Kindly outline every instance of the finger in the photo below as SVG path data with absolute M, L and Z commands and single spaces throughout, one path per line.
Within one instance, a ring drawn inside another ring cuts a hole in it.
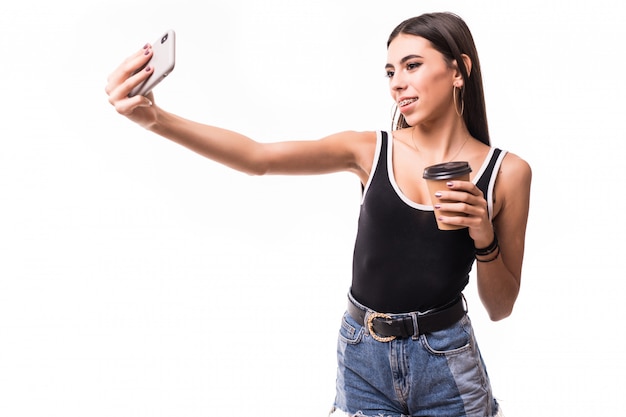
M 148 63 L 151 58 L 153 53 L 152 48 L 148 43 L 143 48 L 137 51 L 132 55 L 128 57 L 107 77 L 107 85 L 105 90 L 108 94 L 129 78 L 135 74 L 141 73 L 141 69 Z
M 118 101 L 123 100 L 127 98 L 134 87 L 138 85 L 150 76 L 153 71 L 153 67 L 147 65 L 143 70 L 133 75 L 126 79 L 114 88 L 108 92 L 109 96 L 109 101 L 113 106 Z
M 437 211 L 448 214 L 453 213 L 471 217 L 480 218 L 486 217 L 486 207 L 479 205 L 473 205 L 461 202 L 451 202 L 445 203 L 438 204 L 434 206 Z
M 446 183 L 448 189 L 468 192 L 474 195 L 481 195 L 482 191 L 471 181 L 463 181 L 453 180 Z
M 467 218 L 468 217 L 462 216 L 461 216 L 439 215 L 438 218 L 439 222 L 455 226 L 469 227 L 469 226 Z
M 448 211 L 448 206 L 445 211 L 443 206 L 442 208 L 435 211 L 437 218 L 442 222 L 452 224 L 459 226 L 466 226 L 470 228 L 479 228 L 486 224 L 491 224 L 486 217 L 471 209 L 466 211 L 462 209 L 456 210 L 453 208 Z
M 471 204 L 472 201 L 478 200 L 476 196 L 466 191 L 439 191 L 434 194 L 441 202 L 462 202 L 466 203 Z
M 152 102 L 146 97 L 139 95 L 130 97 L 117 101 L 113 104 L 117 112 L 123 115 L 128 116 L 132 114 L 136 108 L 141 107 L 148 107 L 152 106 Z

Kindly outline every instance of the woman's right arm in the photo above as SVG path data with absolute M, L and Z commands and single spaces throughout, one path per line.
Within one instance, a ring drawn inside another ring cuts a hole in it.
M 153 68 L 147 68 L 135 74 L 136 69 L 142 67 L 152 56 L 152 48 L 148 45 L 125 60 L 109 77 L 106 92 L 109 96 L 109 101 L 119 113 L 145 128 L 192 150 L 208 158 L 237 170 L 253 175 L 272 174 L 317 174 L 344 171 L 354 172 L 365 182 L 371 166 L 376 141 L 375 132 L 342 132 L 319 140 L 309 141 L 291 141 L 271 143 L 260 143 L 236 132 L 195 122 L 164 111 L 155 104 L 153 95 L 128 97 L 129 92 L 151 74 Z

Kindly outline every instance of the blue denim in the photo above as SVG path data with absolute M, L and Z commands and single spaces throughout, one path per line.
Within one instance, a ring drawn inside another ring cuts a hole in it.
M 346 312 L 342 320 L 337 348 L 338 360 L 337 391 L 334 407 L 351 415 L 395 417 L 418 416 L 441 417 L 492 417 L 498 413 L 498 405 L 492 394 L 489 379 L 475 339 L 470 319 L 467 315 L 449 328 L 407 339 L 397 339 L 390 342 L 380 342 L 373 339 L 366 328 L 358 323 Z

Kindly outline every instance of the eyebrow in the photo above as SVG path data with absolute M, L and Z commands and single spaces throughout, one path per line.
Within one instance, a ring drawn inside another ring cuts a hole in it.
M 401 59 L 400 63 L 403 64 L 408 61 L 412 59 L 419 58 L 423 58 L 422 56 L 415 54 L 411 54 L 413 55 L 408 55 Z M 392 64 L 388 63 L 385 65 L 385 69 L 390 68 L 394 68 L 394 66 Z

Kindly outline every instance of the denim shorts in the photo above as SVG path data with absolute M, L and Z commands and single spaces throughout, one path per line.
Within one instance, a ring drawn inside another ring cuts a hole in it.
M 439 417 L 492 417 L 498 414 L 498 405 L 492 394 L 489 379 L 475 339 L 470 319 L 466 315 L 453 325 L 446 329 L 406 339 L 398 339 L 387 342 L 380 342 L 373 339 L 366 328 L 358 323 L 346 312 L 343 317 L 338 340 L 337 355 L 338 359 L 337 390 L 333 411 L 340 410 L 351 416 L 394 417 L 420 416 Z M 365 308 L 353 300 L 358 307 Z

